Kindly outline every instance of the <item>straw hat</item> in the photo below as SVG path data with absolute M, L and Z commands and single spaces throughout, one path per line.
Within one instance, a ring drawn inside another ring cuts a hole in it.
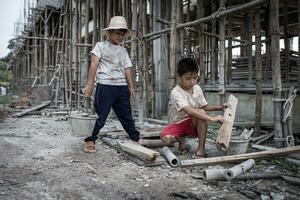
M 127 23 L 125 17 L 121 16 L 115 16 L 111 18 L 110 22 L 109 27 L 106 28 L 101 30 L 101 33 L 106 36 L 109 36 L 109 32 L 107 31 L 114 29 L 126 29 L 127 31 L 125 36 L 131 36 L 135 34 L 135 32 L 129 29 L 128 30 Z

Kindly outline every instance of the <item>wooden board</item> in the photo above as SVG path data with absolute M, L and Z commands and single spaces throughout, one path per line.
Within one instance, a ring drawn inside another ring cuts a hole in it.
M 222 125 L 219 130 L 219 133 L 216 142 L 218 146 L 222 151 L 226 151 L 228 149 L 232 131 L 232 129 L 235 117 L 236 110 L 238 102 L 238 99 L 233 95 L 231 93 L 228 99 L 228 102 L 231 106 L 225 109 L 224 115 L 225 121 Z
M 293 146 L 295 147 L 291 147 L 276 149 L 269 150 L 267 151 L 255 152 L 251 153 L 234 155 L 228 156 L 224 156 L 208 158 L 195 159 L 189 160 L 185 160 L 181 162 L 181 166 L 183 167 L 187 167 L 205 165 L 209 165 L 223 163 L 234 162 L 243 160 L 259 158 L 264 157 L 268 157 L 285 155 L 293 153 L 300 152 L 300 146 Z
M 123 141 L 118 141 L 118 146 L 124 151 L 136 156 L 145 161 L 152 161 L 159 157 L 159 152 L 155 151 L 138 144 L 138 143 L 130 141 L 131 140 L 127 140 Z
M 19 113 L 13 114 L 12 117 L 21 117 L 33 111 L 35 111 L 47 106 L 50 105 L 50 101 L 46 101 L 42 103 L 41 104 L 25 110 Z
M 141 133 L 141 137 L 144 138 L 159 138 L 160 136 L 161 130 L 157 131 L 144 131 L 144 130 L 139 133 Z
M 155 166 L 162 165 L 165 161 L 164 159 L 160 158 L 157 159 L 153 161 L 144 161 L 135 156 L 130 154 L 130 153 L 124 151 L 118 146 L 117 141 L 119 140 L 106 137 L 102 137 L 101 139 L 104 143 L 113 148 L 119 152 L 122 153 L 123 156 L 139 165 L 140 166 L 144 166 L 146 167 L 151 166 Z

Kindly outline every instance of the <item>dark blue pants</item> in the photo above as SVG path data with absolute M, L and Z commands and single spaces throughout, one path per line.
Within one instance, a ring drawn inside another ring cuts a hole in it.
M 136 130 L 133 118 L 132 119 L 132 114 L 130 100 L 130 92 L 128 86 L 117 86 L 109 85 L 97 84 L 95 96 L 94 101 L 95 107 L 98 117 L 95 124 L 93 131 L 92 136 L 85 138 L 85 142 L 89 141 L 93 141 L 97 140 L 97 136 L 100 130 L 105 124 L 105 122 L 111 109 L 113 109 L 118 119 L 121 123 L 124 129 L 132 140 L 138 141 L 140 137 L 140 133 Z

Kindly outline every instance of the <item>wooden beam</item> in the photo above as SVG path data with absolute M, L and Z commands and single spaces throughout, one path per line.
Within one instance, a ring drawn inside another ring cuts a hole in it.
M 152 150 L 148 148 L 142 146 L 135 142 L 125 140 L 127 141 L 123 141 L 118 142 L 118 146 L 124 151 L 133 155 L 134 155 L 140 159 L 144 160 L 145 161 L 150 161 L 154 160 L 159 157 L 159 152 Z
M 176 57 L 176 44 L 177 32 L 176 28 L 177 24 L 177 0 L 173 0 L 175 1 L 172 1 L 171 12 L 171 20 L 170 45 L 170 62 L 169 81 L 169 85 L 168 92 L 169 90 L 169 95 L 171 94 L 171 90 L 175 87 L 175 75 Z
M 261 51 L 261 36 L 260 17 L 260 11 L 258 10 L 255 15 L 255 54 L 256 60 L 255 58 L 256 72 L 256 95 L 255 114 L 255 136 L 256 136 L 260 135 L 261 129 L 261 124 L 262 104 L 262 70 Z
M 280 41 L 279 24 L 279 1 L 277 0 L 271 0 L 270 3 L 271 25 L 271 52 L 272 80 L 274 103 L 274 131 L 275 135 L 274 139 L 277 146 L 278 147 L 282 147 L 285 140 L 284 140 L 283 136 L 281 120 L 281 113 L 282 107 L 280 99 L 282 98 L 282 84 L 281 77 L 280 58 L 279 39 Z
M 257 152 L 242 154 L 228 156 L 224 156 L 208 158 L 195 159 L 187 160 L 182 161 L 181 164 L 182 167 L 188 167 L 206 165 L 210 165 L 223 163 L 227 163 L 239 161 L 243 160 L 267 157 L 278 156 L 285 155 L 293 153 L 300 152 L 300 146 L 295 146 L 291 147 L 277 149 L 274 149 L 266 151 Z
M 39 105 L 25 110 L 19 113 L 11 115 L 13 116 L 11 117 L 20 117 L 25 115 L 33 111 L 38 110 L 49 105 L 50 103 L 50 101 L 46 101 L 44 102 Z
M 225 151 L 228 149 L 233 125 L 235 117 L 236 110 L 238 102 L 238 100 L 235 96 L 231 94 L 228 99 L 228 102 L 231 106 L 225 109 L 224 115 L 225 121 L 222 125 L 219 130 L 219 133 L 216 141 L 217 143 L 217 144 L 221 150 Z

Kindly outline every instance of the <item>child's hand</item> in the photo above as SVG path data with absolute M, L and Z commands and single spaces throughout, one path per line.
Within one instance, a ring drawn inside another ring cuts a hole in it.
M 86 110 L 87 109 L 91 108 L 91 98 L 86 96 L 85 96 L 83 100 L 83 106 Z
M 134 89 L 133 87 L 129 87 L 130 92 L 131 96 L 131 98 L 135 99 L 133 98 L 135 98 L 135 94 Z
M 215 115 L 217 116 L 214 116 L 212 121 L 217 122 L 224 123 L 225 121 L 224 117 L 220 115 Z
M 86 84 L 85 91 L 85 96 L 88 97 L 92 96 L 93 88 L 93 86 L 87 85 Z

